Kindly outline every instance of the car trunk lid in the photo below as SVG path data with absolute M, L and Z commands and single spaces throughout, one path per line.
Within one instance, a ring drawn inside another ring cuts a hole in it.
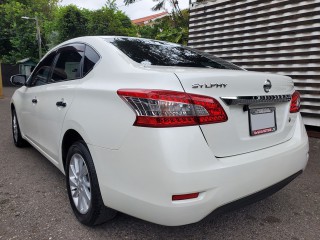
M 288 77 L 271 74 L 246 71 L 223 70 L 207 69 L 195 69 L 177 68 L 173 71 L 179 79 L 185 91 L 189 93 L 199 94 L 213 97 L 221 103 L 228 116 L 228 121 L 222 123 L 202 125 L 200 127 L 207 142 L 216 157 L 223 157 L 241 154 L 265 148 L 279 144 L 290 139 L 293 134 L 293 125 L 297 114 L 290 114 L 290 99 L 294 89 L 292 79 Z M 260 134 L 260 130 L 267 128 L 272 132 Z M 258 135 L 252 136 L 254 130 Z

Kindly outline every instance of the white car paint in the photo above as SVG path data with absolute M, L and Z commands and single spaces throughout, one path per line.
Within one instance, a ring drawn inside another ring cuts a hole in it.
M 192 223 L 200 220 L 219 207 L 269 187 L 305 168 L 308 158 L 308 139 L 299 113 L 289 113 L 290 102 L 266 104 L 258 106 L 276 107 L 277 111 L 276 119 L 278 127 L 276 132 L 253 137 L 249 135 L 248 114 L 242 110 L 242 106 L 228 106 L 219 97 L 252 96 L 268 95 L 263 91 L 262 84 L 269 78 L 274 86 L 270 94 L 294 94 L 293 82 L 290 78 L 277 75 L 243 71 L 174 67 L 151 66 L 135 62 L 101 37 L 84 37 L 68 41 L 58 46 L 54 50 L 66 44 L 76 42 L 85 43 L 94 48 L 101 56 L 100 60 L 89 74 L 81 79 L 51 84 L 30 88 L 23 86 L 15 92 L 11 102 L 16 110 L 23 138 L 27 140 L 64 173 L 61 145 L 65 133 L 71 129 L 77 131 L 87 144 L 94 161 L 103 200 L 106 206 L 133 216 L 159 224 L 172 226 Z M 193 126 L 165 128 L 153 128 L 132 126 L 137 116 L 116 92 L 120 89 L 160 89 L 199 94 L 213 97 L 221 104 L 228 116 L 228 121 L 222 123 Z M 171 195 L 192 193 L 199 192 L 199 198 L 172 202 Z M 217 83 L 227 83 L 227 88 L 191 88 L 194 83 Z M 58 108 L 55 103 L 63 99 L 67 104 L 67 108 Z M 31 100 L 36 97 L 39 104 L 32 104 Z

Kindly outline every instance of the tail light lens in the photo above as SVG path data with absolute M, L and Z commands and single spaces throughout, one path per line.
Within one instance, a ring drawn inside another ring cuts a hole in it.
M 134 125 L 136 126 L 153 127 L 171 127 L 186 126 L 206 124 L 224 122 L 228 120 L 228 118 L 224 110 L 218 101 L 213 98 L 205 96 L 180 92 L 164 90 L 127 89 L 119 89 L 117 92 L 120 97 L 133 109 L 137 116 Z
M 299 112 L 300 108 L 300 93 L 297 91 L 295 91 L 292 96 L 291 101 L 290 109 L 290 113 L 294 113 Z

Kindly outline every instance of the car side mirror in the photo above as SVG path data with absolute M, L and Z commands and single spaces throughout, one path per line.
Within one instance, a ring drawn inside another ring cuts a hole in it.
M 24 86 L 26 83 L 26 79 L 27 79 L 26 75 L 20 74 L 15 75 L 11 76 L 10 81 L 13 84 L 11 85 L 18 86 Z

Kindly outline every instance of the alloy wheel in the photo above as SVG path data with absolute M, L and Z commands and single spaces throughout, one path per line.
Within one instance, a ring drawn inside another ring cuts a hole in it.
M 70 164 L 69 167 L 69 183 L 72 197 L 74 204 L 78 211 L 82 214 L 86 214 L 88 211 L 91 205 L 91 184 L 87 166 L 84 159 L 83 158 L 80 154 L 76 153 L 71 158 Z
M 16 116 L 14 113 L 12 122 L 13 128 L 13 133 L 14 139 L 17 143 L 18 139 L 18 133 L 19 135 L 18 129 L 18 125 Z

